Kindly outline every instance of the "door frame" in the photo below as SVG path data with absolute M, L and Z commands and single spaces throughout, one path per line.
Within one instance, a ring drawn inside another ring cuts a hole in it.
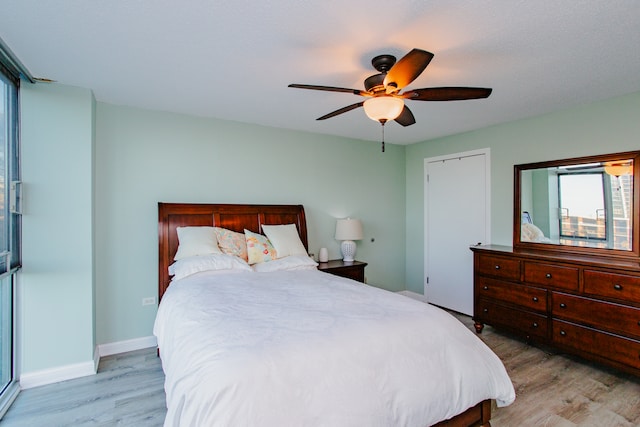
M 456 159 L 473 156 L 484 155 L 485 163 L 485 241 L 481 244 L 486 245 L 491 244 L 491 168 L 490 147 L 480 149 L 432 157 L 424 159 L 423 173 L 424 195 L 423 203 L 424 253 L 423 265 L 424 269 L 423 274 L 423 295 L 427 298 L 427 279 L 429 276 L 428 265 L 429 256 L 428 249 L 429 245 L 428 226 L 428 186 L 427 182 L 428 176 L 428 167 L 429 163 Z

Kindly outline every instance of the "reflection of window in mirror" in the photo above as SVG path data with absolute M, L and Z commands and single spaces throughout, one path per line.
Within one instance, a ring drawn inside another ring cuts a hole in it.
M 607 170 L 606 165 L 584 165 L 580 167 L 559 171 L 558 176 L 559 238 L 560 243 L 579 246 L 610 248 L 625 250 L 631 250 L 630 216 L 632 191 L 631 187 L 632 181 L 631 177 L 628 173 L 629 169 L 619 168 Z M 614 176 L 611 172 L 620 174 Z
M 605 207 L 605 178 L 603 172 L 589 173 L 579 172 L 579 173 L 558 174 L 560 220 L 559 224 L 561 241 L 563 243 L 562 239 L 586 239 L 606 241 L 608 237 L 606 224 L 608 211 Z
M 588 163 L 523 170 L 520 175 L 520 205 L 522 216 L 520 240 L 524 242 L 551 243 L 564 245 L 625 250 L 632 250 L 632 221 L 633 177 L 632 160 L 623 160 L 618 162 Z

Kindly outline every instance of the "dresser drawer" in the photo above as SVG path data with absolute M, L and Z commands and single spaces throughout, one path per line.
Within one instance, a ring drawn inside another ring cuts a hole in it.
M 579 269 L 576 267 L 572 267 L 532 262 L 524 262 L 524 279 L 527 284 L 534 284 L 571 290 L 578 290 L 578 285 Z
M 640 277 L 636 276 L 614 273 L 591 270 L 584 270 L 584 293 L 612 298 L 636 303 L 640 303 Z
M 545 312 L 547 308 L 547 291 L 543 289 L 511 283 L 483 277 L 476 278 L 476 293 L 477 297 L 488 299 L 494 299 L 503 301 L 518 305 L 536 311 Z
M 588 298 L 571 295 L 558 292 L 552 292 L 552 317 L 556 317 L 575 322 L 584 324 L 611 332 L 632 336 L 640 339 L 640 308 L 636 308 L 613 303 L 604 302 Z
M 571 323 L 558 320 L 553 320 L 552 327 L 552 336 L 553 344 L 574 350 L 579 350 L 576 354 L 580 355 L 581 352 L 591 354 L 630 366 L 636 369 L 640 369 L 640 341 L 625 338 L 615 335 Z
M 521 261 L 517 259 L 488 255 L 479 254 L 476 257 L 476 264 L 475 268 L 477 273 L 516 281 L 520 279 Z
M 475 314 L 474 319 L 476 322 L 489 324 L 494 326 L 498 326 L 511 331 L 527 338 L 534 338 L 539 340 L 546 341 L 548 326 L 548 318 L 543 315 L 508 307 L 479 298 L 474 309 Z

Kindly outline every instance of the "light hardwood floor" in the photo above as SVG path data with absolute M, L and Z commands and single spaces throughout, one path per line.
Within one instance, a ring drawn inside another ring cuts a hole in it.
M 162 426 L 166 410 L 165 406 L 164 375 L 155 348 L 151 348 L 102 358 L 99 365 L 98 374 L 81 378 L 21 391 L 1 422 L 0 426 L 50 427 L 61 426 Z
M 550 426 L 567 427 L 574 426 L 607 427 L 640 426 L 640 378 L 625 374 L 568 356 L 554 353 L 530 346 L 523 342 L 497 332 L 490 327 L 486 326 L 479 336 L 502 360 L 510 376 L 515 388 L 517 397 L 512 405 L 494 410 L 491 423 L 493 427 L 530 426 Z M 468 316 L 456 315 L 468 328 L 473 330 L 473 322 Z
M 480 336 L 504 362 L 516 389 L 517 399 L 510 407 L 494 409 L 492 427 L 549 426 L 591 426 L 595 427 L 640 426 L 640 379 L 561 355 L 549 353 L 499 333 L 487 326 Z M 97 375 L 22 391 L 1 422 L 2 426 L 161 426 L 166 412 L 163 387 L 164 376 L 154 348 L 102 358 Z M 472 322 L 468 316 L 456 315 L 471 330 Z M 473 363 L 472 354 L 468 363 Z

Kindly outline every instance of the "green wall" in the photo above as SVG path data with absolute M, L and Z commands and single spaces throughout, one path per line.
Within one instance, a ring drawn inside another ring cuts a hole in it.
M 421 293 L 424 262 L 423 163 L 425 158 L 489 147 L 491 151 L 492 243 L 511 244 L 513 164 L 609 152 L 638 150 L 640 93 L 538 117 L 403 147 L 389 144 L 383 155 L 377 143 L 155 111 L 150 111 L 95 102 L 90 91 L 58 85 L 24 85 L 21 93 L 23 178 L 25 185 L 21 311 L 22 365 L 24 373 L 90 361 L 96 344 L 107 344 L 151 336 L 156 306 L 142 306 L 142 297 L 157 296 L 157 202 L 290 203 L 305 205 L 309 227 L 310 250 L 316 254 L 321 246 L 328 247 L 331 258 L 339 258 L 339 243 L 333 239 L 336 218 L 352 216 L 363 220 L 366 238 L 358 243 L 358 259 L 369 262 L 366 273 L 370 284 L 392 290 L 407 289 Z
M 308 218 L 310 251 L 317 254 L 320 247 L 327 247 L 332 258 L 340 257 L 339 242 L 334 241 L 335 219 L 348 216 L 362 219 L 366 238 L 358 243 L 358 258 L 371 263 L 365 272 L 370 284 L 393 290 L 404 290 L 404 147 L 391 145 L 381 154 L 378 143 L 346 139 L 97 103 L 90 91 L 61 85 L 23 85 L 21 99 L 23 162 L 25 201 L 21 311 L 22 373 L 31 373 L 93 360 L 95 346 L 151 336 L 156 306 L 142 306 L 142 297 L 157 296 L 157 202 L 270 203 L 304 204 Z
M 22 373 L 44 370 L 55 367 L 93 362 L 95 345 L 93 237 L 93 120 L 95 101 L 89 90 L 53 85 L 35 85 L 24 84 L 20 90 L 21 113 L 21 155 L 24 190 L 22 228 L 22 249 L 23 267 L 19 275 L 21 363 Z
M 404 147 L 389 145 L 385 153 L 381 153 L 379 143 L 345 139 L 225 121 L 123 107 L 98 103 L 96 134 L 96 265 L 97 343 L 109 343 L 151 335 L 156 307 L 140 305 L 142 298 L 157 295 L 157 202 L 303 204 L 307 215 L 310 252 L 317 254 L 320 247 L 327 247 L 331 258 L 340 258 L 339 242 L 334 239 L 335 219 L 348 216 L 361 218 L 366 238 L 358 243 L 357 258 L 370 263 L 365 272 L 369 283 L 391 290 L 404 290 L 404 178 Z
M 406 218 L 407 226 L 406 249 L 406 286 L 408 290 L 423 294 L 424 256 L 424 188 L 423 181 L 424 159 L 488 147 L 491 151 L 491 223 L 492 243 L 511 245 L 513 220 L 513 166 L 516 164 L 633 150 L 640 150 L 640 92 L 630 95 L 611 99 L 537 117 L 494 126 L 476 131 L 433 140 L 407 146 L 406 155 Z

